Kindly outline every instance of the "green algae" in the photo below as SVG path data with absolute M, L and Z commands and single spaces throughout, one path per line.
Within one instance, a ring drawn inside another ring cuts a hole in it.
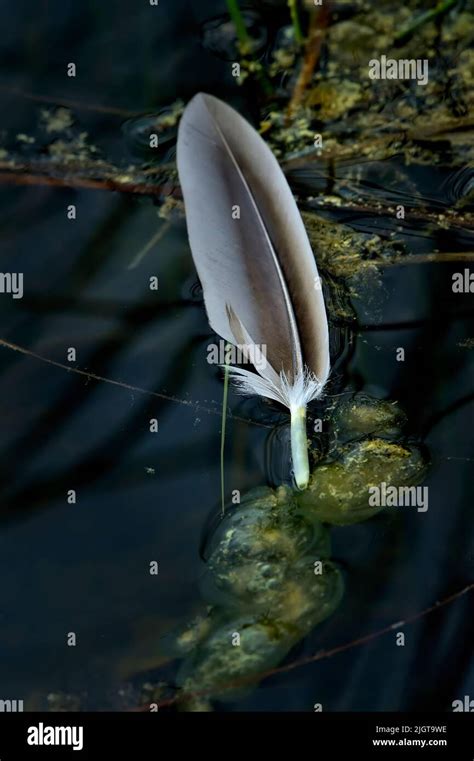
M 300 493 L 282 485 L 276 489 L 267 486 L 254 488 L 242 496 L 240 504 L 229 506 L 205 547 L 206 570 L 201 582 L 201 594 L 208 607 L 207 612 L 189 624 L 176 639 L 176 651 L 185 656 L 178 673 L 178 683 L 182 692 L 179 708 L 191 711 L 210 710 L 213 700 L 232 700 L 240 698 L 270 670 L 274 668 L 296 644 L 336 610 L 343 597 L 344 582 L 342 572 L 331 559 L 330 525 L 343 526 L 367 520 L 385 508 L 369 505 L 369 489 L 383 482 L 388 486 L 404 486 L 420 483 L 427 471 L 427 461 L 423 449 L 403 439 L 406 416 L 396 403 L 357 393 L 343 399 L 329 409 L 330 444 L 327 454 L 313 468 L 308 489 Z
M 419 448 L 414 446 L 397 444 L 381 439 L 369 439 L 345 447 L 336 461 L 321 464 L 313 471 L 307 490 L 296 497 L 298 503 L 305 514 L 334 525 L 347 525 L 368 519 L 384 508 L 369 505 L 369 489 L 384 482 L 389 486 L 412 485 L 421 481 L 426 471 L 426 463 Z

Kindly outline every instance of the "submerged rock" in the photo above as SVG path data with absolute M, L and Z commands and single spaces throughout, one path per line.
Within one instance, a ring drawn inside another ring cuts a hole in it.
M 242 53 L 241 47 L 235 26 L 228 14 L 224 14 L 208 20 L 203 23 L 201 29 L 201 42 L 203 47 L 224 60 L 235 61 L 239 59 Z M 242 16 L 249 39 L 245 55 L 257 55 L 263 51 L 267 43 L 267 29 L 260 16 L 257 12 L 250 10 L 243 10 Z
M 256 619 L 250 616 L 246 616 L 227 621 L 217 628 L 204 644 L 195 651 L 182 665 L 177 677 L 178 685 L 187 693 L 197 693 L 197 697 L 206 697 L 211 696 L 215 699 L 233 699 L 245 692 L 264 671 L 275 667 L 297 641 L 298 635 L 288 627 Z
M 210 710 L 210 700 L 233 700 L 241 697 L 281 661 L 296 644 L 335 611 L 342 598 L 344 586 L 341 570 L 329 559 L 331 551 L 329 528 L 323 524 L 345 525 L 365 520 L 384 508 L 369 503 L 369 489 L 384 482 L 388 486 L 412 485 L 421 481 L 426 469 L 426 461 L 421 449 L 415 445 L 389 439 L 400 435 L 407 419 L 396 404 L 359 393 L 346 398 L 329 411 L 330 429 L 334 443 L 329 453 L 313 470 L 307 491 L 297 492 L 287 486 L 255 488 L 243 496 L 239 505 L 229 507 L 205 545 L 206 570 L 201 582 L 202 595 L 209 608 L 182 631 L 176 641 L 174 652 L 185 656 L 178 674 L 178 684 L 182 690 L 181 709 L 191 711 Z
M 399 486 L 415 484 L 421 481 L 426 471 L 427 464 L 420 448 L 413 445 L 394 443 L 378 438 L 360 441 L 344 447 L 338 458 L 318 465 L 313 471 L 307 490 L 296 495 L 295 498 L 305 515 L 310 516 L 317 520 L 336 525 L 347 525 L 368 519 L 382 510 L 384 506 L 373 506 L 369 504 L 370 488 L 379 485 L 383 482 L 388 486 Z
M 205 552 L 209 564 L 230 563 L 242 560 L 248 561 L 257 558 L 286 558 L 290 563 L 317 544 L 326 555 L 329 548 L 327 532 L 321 527 L 317 529 L 305 521 L 294 509 L 293 490 L 282 486 L 276 490 L 266 487 L 263 489 L 256 489 L 243 496 L 240 505 L 231 507 L 221 521 L 207 544 Z
M 321 81 L 313 89 L 308 98 L 308 105 L 318 109 L 318 117 L 324 121 L 336 119 L 347 115 L 350 110 L 356 106 L 360 105 L 364 98 L 364 94 L 362 86 L 358 83 L 340 79 L 342 80 Z
M 391 436 L 399 435 L 406 422 L 406 415 L 395 402 L 377 399 L 363 393 L 359 393 L 345 399 L 336 406 L 331 422 L 331 426 L 334 431 L 338 441 L 344 441 L 371 434 Z
M 214 532 L 206 549 L 207 567 L 201 585 L 204 600 L 214 606 L 206 616 L 196 618 L 177 638 L 175 651 L 188 654 L 180 669 L 178 682 L 186 694 L 185 700 L 204 697 L 231 698 L 241 694 L 261 673 L 277 665 L 290 649 L 316 625 L 329 616 L 340 602 L 343 592 L 342 573 L 328 558 L 330 553 L 329 532 L 321 523 L 306 519 L 299 511 L 290 489 L 282 487 L 276 490 L 265 487 L 253 490 L 243 497 L 242 504 L 229 510 Z M 194 703 L 183 702 L 183 710 L 201 710 L 193 707 Z
M 178 100 L 174 104 L 155 113 L 127 120 L 122 126 L 122 130 L 128 148 L 133 155 L 145 159 L 157 161 L 168 161 L 173 153 L 177 135 L 177 126 L 184 107 L 183 102 Z

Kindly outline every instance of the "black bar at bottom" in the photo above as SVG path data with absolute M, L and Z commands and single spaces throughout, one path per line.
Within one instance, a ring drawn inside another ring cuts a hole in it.
M 340 758 L 433 758 L 474 761 L 474 716 L 469 713 L 300 713 L 166 713 L 127 713 L 34 713 L 0 714 L 0 761 L 22 761 L 26 759 L 107 759 L 127 757 L 134 760 L 179 755 L 189 749 L 190 753 L 226 759 L 240 752 L 244 761 L 250 752 L 262 752 L 266 761 L 274 752 L 285 756 L 285 747 L 295 754 L 309 756 L 310 761 L 337 753 Z

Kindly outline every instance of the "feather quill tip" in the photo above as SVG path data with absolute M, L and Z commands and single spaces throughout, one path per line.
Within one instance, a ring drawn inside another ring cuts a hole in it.
M 308 443 L 306 431 L 306 409 L 309 402 L 320 397 L 323 391 L 325 384 L 306 368 L 304 372 L 300 373 L 294 382 L 290 382 L 285 373 L 281 372 L 278 378 L 278 385 L 272 381 L 246 369 L 227 366 L 231 377 L 235 383 L 239 392 L 243 394 L 254 394 L 269 398 L 282 404 L 290 410 L 291 418 L 291 449 L 294 481 L 298 490 L 304 490 L 308 486 L 310 474 L 309 470 Z
M 309 472 L 308 445 L 306 431 L 306 407 L 299 406 L 291 408 L 291 447 L 293 467 L 293 474 L 296 485 L 299 490 L 303 490 L 307 488 L 309 480 Z

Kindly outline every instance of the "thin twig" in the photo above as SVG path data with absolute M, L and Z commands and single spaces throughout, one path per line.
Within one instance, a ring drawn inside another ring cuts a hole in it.
M 399 44 L 407 41 L 421 26 L 442 16 L 457 4 L 458 0 L 441 0 L 435 7 L 422 13 L 414 18 L 397 33 L 394 38 L 395 42 Z
M 124 193 L 132 195 L 171 196 L 177 200 L 183 199 L 178 183 L 165 183 L 159 175 L 165 172 L 163 167 L 154 168 L 121 170 L 111 165 L 91 162 L 85 165 L 69 163 L 65 164 L 49 161 L 13 162 L 6 160 L 0 160 L 0 183 L 29 186 L 42 185 L 57 187 L 66 187 Z M 450 229 L 473 229 L 474 221 L 470 213 L 462 214 L 457 212 L 455 216 L 451 210 L 442 210 L 446 217 L 441 221 L 438 213 L 413 208 L 409 210 L 409 217 L 440 225 L 448 225 Z M 380 204 L 375 208 L 370 205 L 345 201 L 343 206 L 338 198 L 337 202 L 316 202 L 309 211 L 336 210 L 340 212 L 355 212 L 380 216 L 385 216 L 391 213 L 391 207 Z M 301 164 L 300 160 L 284 165 L 287 171 Z M 155 180 L 147 178 L 155 175 Z M 304 162 L 303 166 L 308 166 L 308 162 Z
M 290 120 L 297 111 L 302 102 L 307 88 L 311 82 L 314 72 L 320 56 L 321 48 L 325 30 L 328 24 L 330 16 L 330 11 L 327 3 L 311 13 L 307 40 L 305 46 L 303 63 L 287 110 L 287 118 Z
M 69 187 L 108 191 L 115 191 L 123 193 L 142 195 L 157 195 L 172 189 L 165 185 L 159 185 L 148 179 L 145 174 L 139 171 L 134 174 L 129 170 L 121 171 L 116 167 L 96 165 L 85 166 L 43 162 L 17 163 L 1 160 L 0 165 L 0 184 L 27 185 L 44 185 L 58 187 Z M 154 174 L 159 174 L 159 170 L 154 170 Z
M 133 195 L 157 196 L 168 195 L 177 200 L 181 200 L 181 190 L 177 185 L 163 184 L 156 184 L 147 180 L 140 182 L 138 176 L 129 180 L 120 179 L 120 177 L 109 176 L 102 179 L 95 179 L 70 173 L 63 176 L 51 176 L 47 174 L 32 174 L 21 171 L 17 174 L 13 171 L 2 172 L 0 163 L 0 183 L 24 186 L 47 186 L 76 188 L 123 193 Z M 455 217 L 452 213 L 443 220 L 439 220 L 439 213 L 415 209 L 409 209 L 409 217 L 426 222 L 446 227 L 451 230 L 474 229 L 474 221 L 471 214 L 462 215 L 458 212 Z M 337 211 L 341 213 L 354 212 L 379 216 L 386 216 L 391 213 L 391 207 L 379 205 L 375 208 L 366 204 L 346 202 L 342 206 L 339 201 L 319 202 L 307 210 L 315 213 L 326 210 Z
M 456 592 L 420 611 L 397 621 L 380 629 L 330 649 L 320 651 L 315 654 L 293 661 L 288 664 L 261 672 L 247 677 L 243 677 L 226 684 L 217 684 L 212 687 L 202 691 L 177 693 L 172 697 L 159 703 L 159 707 L 166 707 L 184 699 L 209 696 L 220 693 L 228 689 L 235 689 L 249 684 L 253 684 L 276 674 L 282 674 L 353 649 L 374 641 L 384 635 L 415 622 L 432 613 L 456 601 L 466 594 L 474 590 L 474 581 Z M 148 705 L 139 708 L 147 711 Z
M 24 347 L 0 338 L 0 346 L 7 348 L 50 365 L 87 378 L 89 380 L 94 380 L 116 386 L 134 392 L 159 398 L 164 400 L 178 403 L 192 408 L 198 412 L 203 412 L 220 416 L 222 415 L 222 411 L 219 407 L 215 409 L 203 406 L 198 403 L 191 400 L 181 399 L 173 395 L 166 394 L 161 392 L 156 392 L 123 382 L 108 378 L 76 367 L 72 367 L 54 360 L 45 357 Z M 231 414 L 230 417 L 234 420 L 264 428 L 273 428 L 273 426 L 246 418 Z
M 135 256 L 126 269 L 131 270 L 136 268 L 141 262 L 149 251 L 164 237 L 171 227 L 171 223 L 168 221 L 164 221 L 157 231 Z
M 450 253 L 444 252 L 437 252 L 428 254 L 413 254 L 398 256 L 389 259 L 375 260 L 370 260 L 363 263 L 369 266 L 375 265 L 380 266 L 404 265 L 436 262 L 450 263 L 459 262 L 474 261 L 474 252 L 454 252 Z
M 0 85 L 0 93 L 8 94 L 42 103 L 50 104 L 57 107 L 59 106 L 80 111 L 84 110 L 130 118 L 142 115 L 145 111 L 136 111 L 97 104 L 92 104 L 81 101 L 68 99 L 61 96 L 46 96 L 24 91 L 19 88 L 6 87 Z
M 298 660 L 286 665 L 276 668 L 272 673 L 285 673 L 299 667 L 325 659 L 376 640 L 378 638 L 392 631 L 413 623 L 455 601 L 466 594 L 474 590 L 474 581 L 462 589 L 424 609 L 412 615 L 391 624 L 374 632 L 370 633 L 352 641 Z
M 288 0 L 288 4 L 290 11 L 291 18 L 294 32 L 295 40 L 298 44 L 303 44 L 304 38 L 300 22 L 297 4 L 297 0 Z
M 380 158 L 370 159 L 379 152 L 392 150 L 389 154 L 383 156 L 385 159 L 403 154 L 403 148 L 399 143 L 409 141 L 425 141 L 455 132 L 456 133 L 470 132 L 474 126 L 474 117 L 470 116 L 463 118 L 446 119 L 439 123 L 418 125 L 414 128 L 406 124 L 398 122 L 385 127 L 381 135 L 380 126 L 365 128 L 361 126 L 357 141 L 335 143 L 324 149 L 324 156 L 321 156 L 321 149 L 312 147 L 283 159 L 281 163 L 285 171 L 300 168 L 307 168 L 311 166 L 311 162 L 320 163 L 329 159 L 338 159 L 342 161 L 352 161 L 383 160 Z M 391 149 L 391 144 L 395 144 L 395 148 Z
M 437 212 L 433 212 L 422 209 L 406 207 L 405 223 L 409 223 L 410 219 L 418 220 L 451 230 L 470 230 L 474 228 L 474 218 L 472 214 L 468 213 L 464 215 L 446 208 Z M 354 203 L 347 201 L 342 204 L 338 197 L 336 201 L 328 200 L 313 202 L 311 206 L 302 201 L 301 206 L 303 211 L 317 213 L 323 210 L 337 212 L 343 214 L 355 212 L 365 215 L 388 217 L 395 219 L 393 205 L 383 205 L 378 202 L 376 207 L 361 203 Z M 443 218 L 439 219 L 442 212 Z
M 464 252 L 440 253 L 439 252 L 427 254 L 408 254 L 398 255 L 381 259 L 366 259 L 358 261 L 354 266 L 353 271 L 349 272 L 350 275 L 365 269 L 370 270 L 374 268 L 410 265 L 417 265 L 427 263 L 446 263 L 467 262 L 474 261 L 474 252 Z

